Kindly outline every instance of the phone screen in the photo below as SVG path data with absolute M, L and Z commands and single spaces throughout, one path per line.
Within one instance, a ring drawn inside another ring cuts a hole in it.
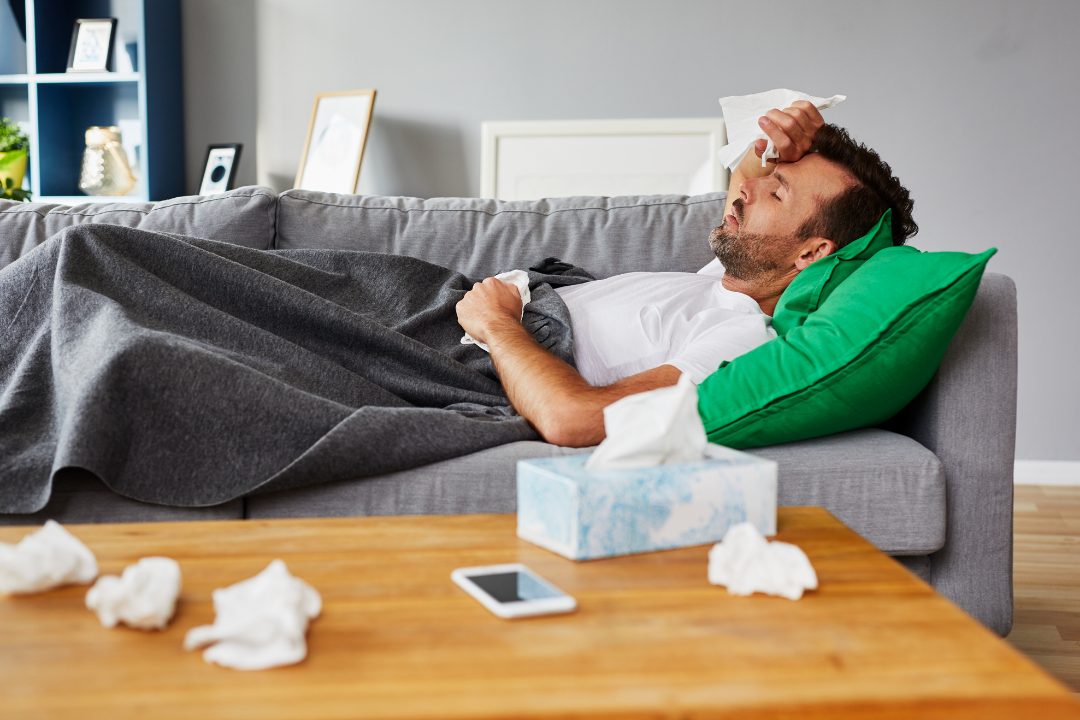
M 475 575 L 468 575 L 468 579 L 499 603 L 511 603 L 559 597 L 563 596 L 541 581 L 532 573 L 515 571 L 502 573 Z

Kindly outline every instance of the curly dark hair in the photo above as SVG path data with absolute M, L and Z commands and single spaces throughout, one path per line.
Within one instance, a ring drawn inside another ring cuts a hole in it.
M 881 159 L 877 152 L 854 140 L 845 129 L 827 123 L 818 130 L 811 149 L 826 159 L 843 166 L 859 182 L 834 198 L 823 203 L 818 214 L 803 224 L 798 233 L 801 238 L 818 236 L 830 239 L 840 248 L 865 234 L 878 220 L 886 209 L 892 209 L 892 233 L 894 245 L 900 245 L 919 231 L 912 215 L 913 202 L 909 192 L 892 173 L 891 167 Z

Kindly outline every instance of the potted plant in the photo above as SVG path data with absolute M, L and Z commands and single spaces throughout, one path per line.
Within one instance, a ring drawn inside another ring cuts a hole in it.
M 22 185 L 26 170 L 29 145 L 28 137 L 15 122 L 5 117 L 0 120 L 0 198 L 21 201 L 30 199 L 30 193 L 22 189 Z

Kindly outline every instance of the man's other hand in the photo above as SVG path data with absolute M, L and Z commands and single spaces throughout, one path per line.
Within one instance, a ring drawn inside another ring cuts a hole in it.
M 809 152 L 817 131 L 824 125 L 824 121 L 818 109 L 810 101 L 798 100 L 784 110 L 772 109 L 759 119 L 759 127 L 773 142 L 779 155 L 779 162 L 796 162 Z M 759 160 L 767 147 L 767 140 L 757 140 L 754 149 Z
M 506 323 L 519 324 L 522 312 L 521 295 L 516 287 L 490 276 L 472 287 L 455 307 L 459 324 L 474 340 L 488 344 L 492 329 Z

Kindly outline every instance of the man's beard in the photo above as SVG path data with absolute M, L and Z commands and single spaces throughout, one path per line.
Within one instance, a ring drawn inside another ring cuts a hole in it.
M 781 259 L 791 240 L 782 236 L 733 231 L 727 228 L 726 224 L 715 228 L 710 235 L 710 245 L 728 275 L 735 279 L 750 281 L 771 275 L 782 269 Z

